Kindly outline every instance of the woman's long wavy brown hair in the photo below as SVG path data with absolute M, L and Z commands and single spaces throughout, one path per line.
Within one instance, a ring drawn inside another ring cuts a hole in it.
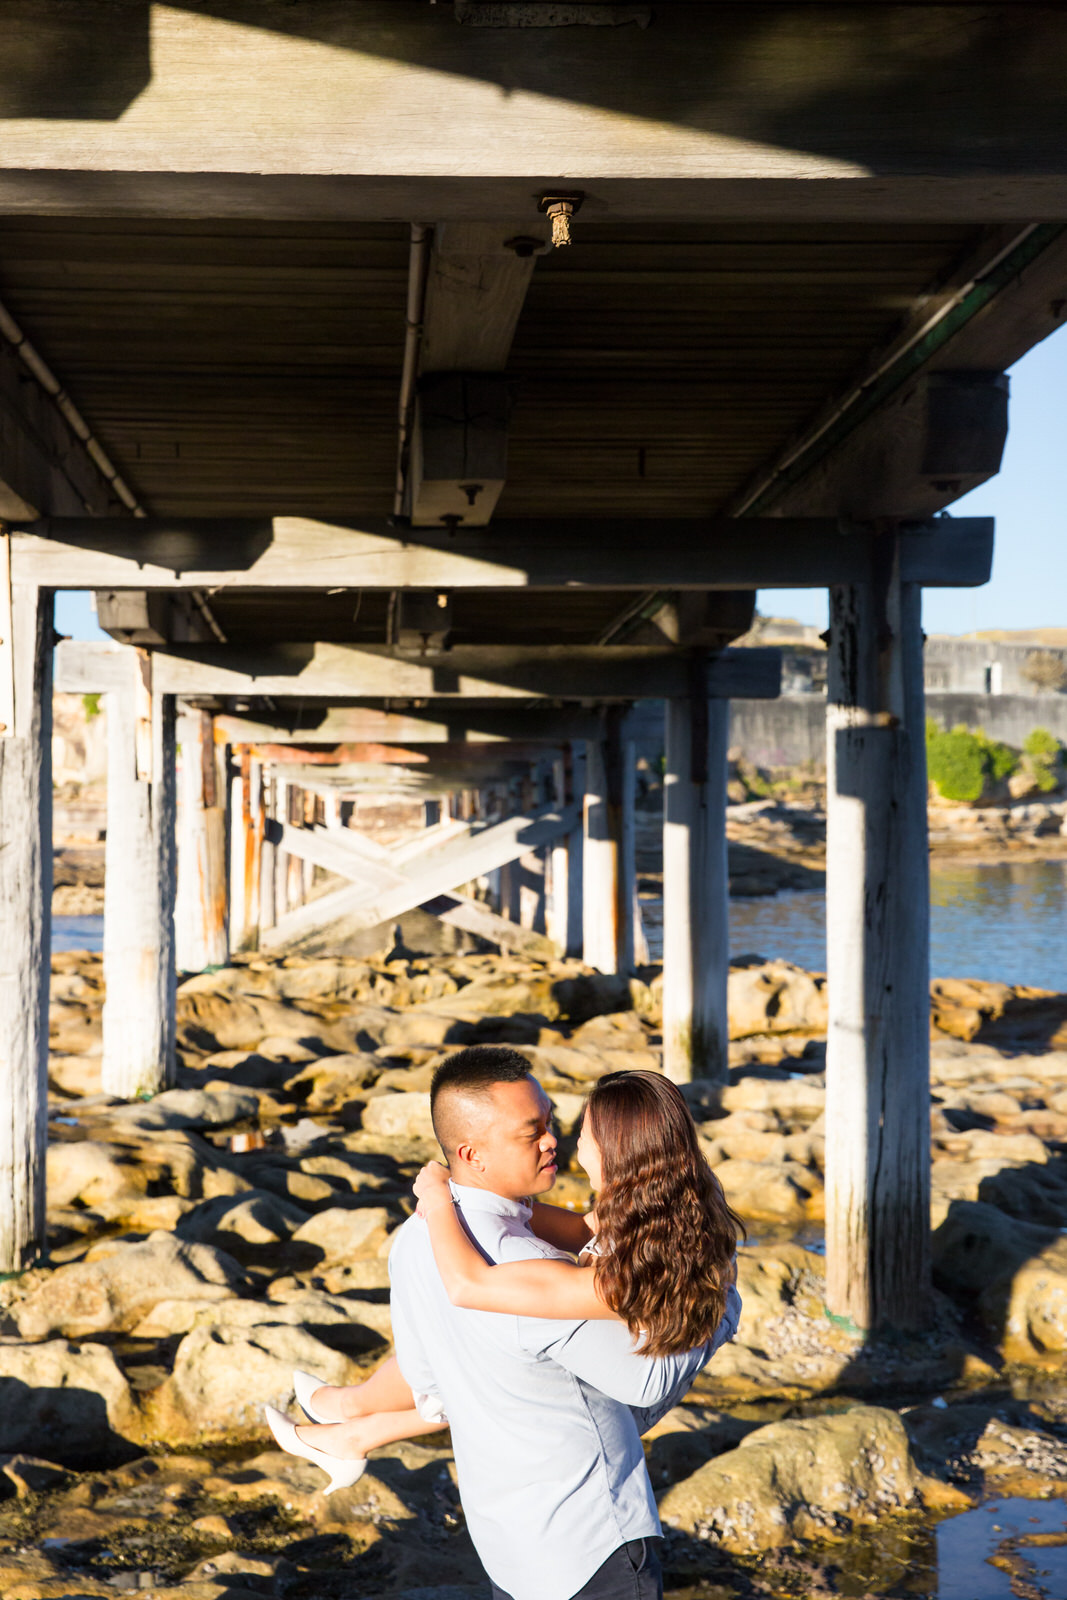
M 605 1303 L 624 1320 L 644 1354 L 656 1356 L 692 1350 L 713 1335 L 723 1316 L 738 1237 L 745 1229 L 727 1203 L 720 1183 L 702 1154 L 692 1116 L 678 1088 L 668 1078 L 648 1070 L 608 1073 L 594 1085 L 584 1112 L 602 1158 L 602 1186 L 596 1202 L 597 1235 L 601 1250 L 595 1261 L 598 1290 Z

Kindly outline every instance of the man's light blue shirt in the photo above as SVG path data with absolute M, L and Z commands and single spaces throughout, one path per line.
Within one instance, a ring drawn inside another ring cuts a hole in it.
M 413 1216 L 400 1228 L 390 1255 L 392 1320 L 397 1361 L 412 1390 L 439 1399 L 449 1420 L 462 1502 L 471 1537 L 488 1574 L 514 1600 L 570 1600 L 615 1550 L 630 1540 L 658 1536 L 661 1531 L 640 1439 L 640 1433 L 677 1403 L 718 1346 L 736 1333 L 741 1298 L 731 1289 L 725 1317 L 711 1342 L 683 1355 L 653 1359 L 636 1352 L 626 1326 L 616 1321 L 554 1321 L 453 1307 L 440 1280 L 425 1223 Z M 533 1258 L 572 1259 L 532 1234 L 530 1207 L 482 1190 L 451 1185 L 466 1231 L 495 1264 Z

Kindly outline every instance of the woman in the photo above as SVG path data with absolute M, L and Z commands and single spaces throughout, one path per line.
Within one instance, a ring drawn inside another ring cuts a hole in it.
M 637 1071 L 608 1074 L 595 1084 L 584 1111 L 576 1155 L 597 1195 L 596 1209 L 583 1218 L 555 1206 L 535 1205 L 531 1226 L 539 1236 L 565 1250 L 580 1251 L 577 1262 L 541 1259 L 490 1265 L 470 1241 L 454 1208 L 447 1169 L 435 1162 L 423 1168 L 414 1184 L 420 1211 L 429 1228 L 435 1259 L 450 1300 L 463 1308 L 569 1321 L 611 1317 L 624 1322 L 642 1353 L 659 1356 L 693 1349 L 712 1337 L 723 1316 L 728 1289 L 736 1274 L 734 1255 L 742 1225 L 727 1204 L 720 1184 L 701 1153 L 693 1119 L 677 1086 L 657 1072 Z M 332 1478 L 327 1493 L 357 1481 L 369 1449 L 445 1427 L 444 1415 L 410 1391 L 392 1357 L 363 1385 L 333 1388 L 302 1372 L 293 1375 L 297 1398 L 316 1426 L 295 1426 L 279 1412 L 267 1407 L 268 1422 L 282 1447 L 324 1467 Z

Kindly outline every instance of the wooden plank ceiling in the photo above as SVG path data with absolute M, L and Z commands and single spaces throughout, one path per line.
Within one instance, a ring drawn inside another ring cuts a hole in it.
M 147 509 L 157 515 L 388 515 L 392 508 L 408 259 L 407 226 L 39 218 L 5 220 L 0 228 L 0 296 L 48 360 Z M 573 245 L 538 260 L 508 367 L 517 389 L 502 517 L 699 515 L 717 510 L 894 334 L 910 311 L 977 244 L 981 229 L 951 225 L 599 225 L 583 212 L 575 220 Z M 234 642 L 269 637 L 382 640 L 385 597 L 216 597 L 217 619 Z M 504 635 L 517 641 L 595 639 L 621 607 L 620 595 L 456 597 L 456 643 Z

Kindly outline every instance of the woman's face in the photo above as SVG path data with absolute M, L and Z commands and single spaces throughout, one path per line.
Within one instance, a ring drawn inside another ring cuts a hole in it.
M 600 1150 L 592 1133 L 590 1117 L 586 1114 L 583 1118 L 576 1150 L 577 1159 L 589 1178 L 592 1189 L 597 1192 L 602 1186 L 602 1163 Z

